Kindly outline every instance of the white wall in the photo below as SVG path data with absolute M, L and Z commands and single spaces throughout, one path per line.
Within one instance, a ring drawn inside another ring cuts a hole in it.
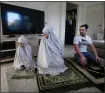
M 77 16 L 76 29 L 76 35 L 80 34 L 79 33 L 79 29 L 81 25 L 85 24 L 86 20 L 86 7 L 82 6 L 77 6 Z
M 87 7 L 86 16 L 86 23 L 89 25 L 88 34 L 89 35 L 93 38 L 93 36 L 94 32 L 96 36 L 96 33 L 102 32 L 104 28 L 104 4 L 97 4 L 99 5 L 90 6 L 92 7 Z M 104 35 L 104 32 L 103 33 Z
M 54 31 L 54 32 L 59 38 L 62 42 L 63 45 L 64 43 L 65 39 L 64 41 L 65 37 L 65 25 L 66 11 L 66 2 L 47 2 L 46 5 L 46 18 L 47 16 L 46 21 L 47 22 L 49 26 L 50 25 L 53 27 Z
M 60 14 L 60 2 L 47 2 L 46 5 L 46 12 L 47 16 L 46 23 L 47 21 L 48 25 L 51 25 L 53 27 L 54 31 L 54 32 L 58 37 L 59 35 L 59 26 L 60 24 L 59 20 Z
M 60 16 L 61 14 L 60 23 L 60 27 L 59 36 L 61 40 L 63 45 L 64 45 L 65 41 L 65 26 L 66 14 L 66 2 L 61 2 L 61 7 L 60 8 L 61 10 L 60 14 L 61 12 Z

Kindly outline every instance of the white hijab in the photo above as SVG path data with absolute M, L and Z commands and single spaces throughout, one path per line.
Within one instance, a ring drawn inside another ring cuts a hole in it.
M 23 65 L 27 68 L 25 69 L 31 69 L 31 70 L 35 68 L 36 68 L 35 61 L 33 58 L 32 53 L 31 46 L 30 46 L 28 41 L 23 35 L 19 37 L 18 42 L 18 43 L 22 43 L 25 45 L 23 46 L 18 45 L 17 49 L 16 50 L 14 61 L 13 66 L 14 69 L 20 69 L 21 65 Z

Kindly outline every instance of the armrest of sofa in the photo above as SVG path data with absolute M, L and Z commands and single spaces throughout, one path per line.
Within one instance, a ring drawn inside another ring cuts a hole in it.
M 99 56 L 103 58 L 105 58 L 105 41 L 103 40 L 93 40 L 93 43 L 96 49 Z M 89 48 L 91 47 L 88 47 L 88 51 L 92 53 L 93 53 L 91 49 Z

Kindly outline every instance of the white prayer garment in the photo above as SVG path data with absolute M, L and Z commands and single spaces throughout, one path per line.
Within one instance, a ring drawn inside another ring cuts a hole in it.
M 49 35 L 48 36 L 48 38 L 47 38 L 44 36 L 43 36 L 41 40 L 39 49 L 38 54 L 37 63 L 39 74 L 48 74 L 52 76 L 57 75 L 64 72 L 64 71 L 68 69 L 64 63 L 63 54 L 63 49 L 60 43 L 60 41 L 53 32 L 53 28 L 51 27 L 45 27 L 43 30 L 44 35 Z
M 26 66 L 24 67 L 28 70 L 34 70 L 36 68 L 35 61 L 32 55 L 31 45 L 30 47 L 28 40 L 27 40 L 23 35 L 19 37 L 18 42 L 19 43 L 17 48 L 16 51 L 14 60 L 13 67 L 15 69 L 21 69 L 22 64 L 24 66 Z M 22 43 L 23 45 L 24 46 L 21 45 Z

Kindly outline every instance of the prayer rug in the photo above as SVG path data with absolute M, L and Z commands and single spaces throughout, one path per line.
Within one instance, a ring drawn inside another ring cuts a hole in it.
M 101 68 L 102 67 L 91 66 L 87 67 L 84 69 L 80 66 L 77 64 L 76 65 L 76 60 L 72 57 L 68 57 L 64 59 L 74 66 L 77 70 L 81 72 L 84 76 L 95 84 L 96 84 L 96 86 L 100 89 L 102 90 L 100 91 L 104 91 L 104 76 L 105 78 L 104 72 L 104 68 L 103 67 Z
M 8 78 L 15 79 L 32 79 L 36 76 L 35 75 L 32 71 L 28 71 L 22 70 L 24 71 L 19 70 L 15 70 L 11 68 L 7 68 L 7 69 L 6 73 Z
M 39 87 L 39 91 L 47 90 L 48 89 L 52 89 L 56 88 L 63 87 L 61 90 L 65 87 L 64 86 L 71 86 L 68 88 L 70 89 L 70 87 L 73 88 L 79 87 L 78 88 L 80 87 L 78 86 L 84 87 L 86 85 L 90 84 L 90 81 L 87 79 L 86 79 L 84 75 L 83 75 L 69 63 L 66 61 L 65 62 L 65 63 L 69 69 L 64 72 L 64 73 L 54 76 L 44 75 L 38 74 L 38 70 L 37 73 L 37 79 Z

